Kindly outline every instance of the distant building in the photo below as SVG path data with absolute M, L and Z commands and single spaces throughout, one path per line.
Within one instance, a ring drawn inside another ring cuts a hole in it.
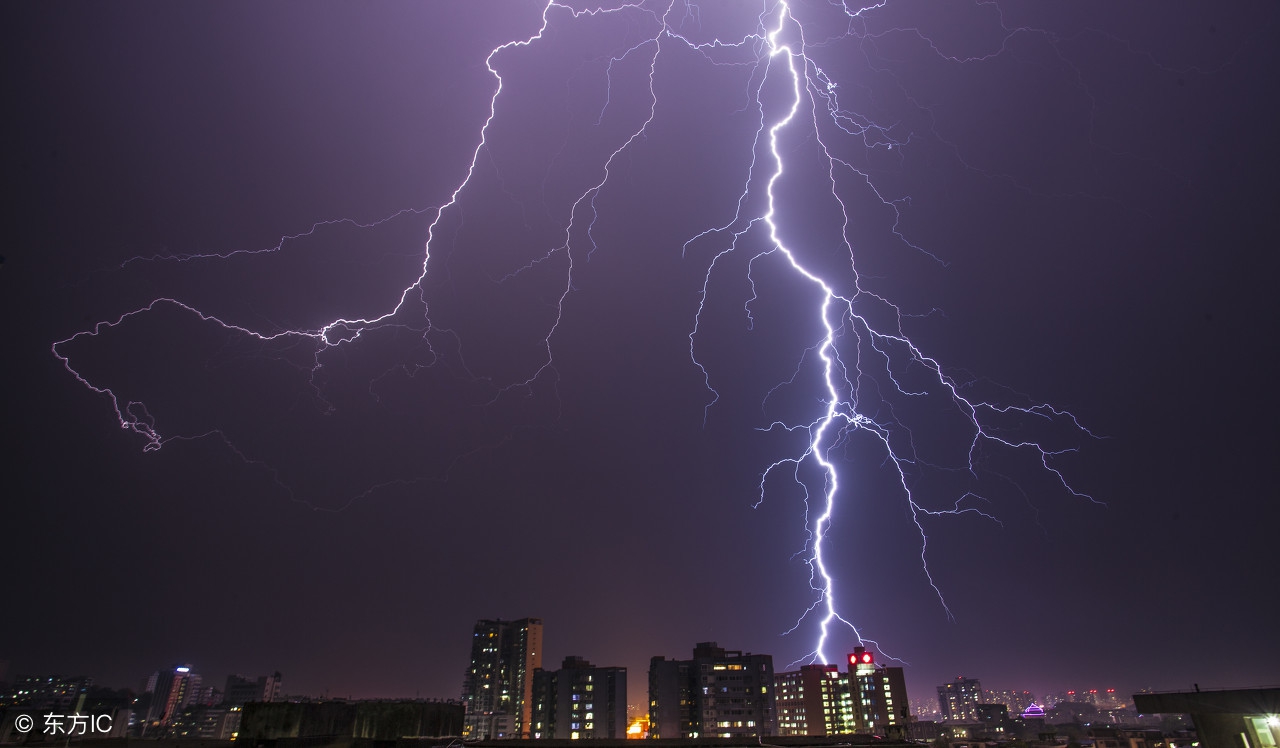
M 177 665 L 154 673 L 148 681 L 147 688 L 151 696 L 149 708 L 145 718 L 146 722 L 154 724 L 167 725 L 172 718 L 186 707 L 198 703 L 202 694 L 202 677 L 194 671 L 191 665 Z
M 75 711 L 83 706 L 86 697 L 93 685 L 92 679 L 85 677 L 68 678 L 56 675 L 52 676 L 24 676 L 17 678 L 10 688 L 4 703 L 13 706 L 47 709 L 60 709 L 64 711 Z
M 944 729 L 939 723 L 932 721 L 911 721 L 906 726 L 906 737 L 911 740 L 922 742 L 932 742 L 938 738 L 943 737 Z
M 480 620 L 474 626 L 470 663 L 464 678 L 462 697 L 465 713 L 463 738 L 479 740 L 507 737 L 531 737 L 533 694 L 533 674 L 542 664 L 542 619 L 525 618 L 516 621 Z
M 236 738 L 239 730 L 242 713 L 240 707 L 198 705 L 185 708 L 171 717 L 165 734 L 167 738 L 182 739 L 202 738 L 217 740 L 232 740 Z
M 937 689 L 941 720 L 945 722 L 966 722 L 971 723 L 977 721 L 977 704 L 982 701 L 982 690 L 979 680 L 961 677 L 957 677 L 955 681 L 938 686 Z
M 662 657 L 652 657 L 649 676 L 650 738 L 691 738 L 710 737 L 755 738 L 775 735 L 777 728 L 772 656 L 725 650 L 712 641 L 696 644 L 692 660 L 667 660 Z
M 279 700 L 282 686 L 282 675 L 278 671 L 269 676 L 260 676 L 255 679 L 250 679 L 240 675 L 234 675 L 228 676 L 222 702 L 230 706 L 240 706 L 252 702 L 271 702 Z
M 1166 748 L 1167 741 L 1162 731 L 1158 729 L 1148 730 L 1095 727 L 1088 730 L 1088 737 L 1092 739 L 1094 748 Z
M 627 728 L 626 667 L 596 667 L 581 657 L 565 657 L 560 670 L 535 670 L 533 688 L 532 737 L 566 739 L 625 738 Z
M 978 703 L 976 707 L 977 721 L 984 729 L 984 735 L 998 736 L 1009 731 L 1011 725 L 1008 707 L 1002 703 Z
M 1003 704 L 1007 707 L 1010 714 L 1015 715 L 1020 714 L 1036 702 L 1035 694 L 1026 690 L 983 690 L 982 703 L 997 704 Z

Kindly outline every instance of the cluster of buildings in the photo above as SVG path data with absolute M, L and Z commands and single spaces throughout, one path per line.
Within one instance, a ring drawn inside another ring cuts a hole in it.
M 142 694 L 94 687 L 91 678 L 23 677 L 6 689 L 0 684 L 0 745 L 63 745 L 101 738 L 193 741 L 258 748 L 391 748 L 389 744 L 404 741 L 417 748 L 413 740 L 462 734 L 463 708 L 458 701 L 420 700 L 315 700 L 282 696 L 282 677 L 279 672 L 254 678 L 237 675 L 228 676 L 224 690 L 208 686 L 192 666 L 183 664 L 157 671 L 148 678 Z
M 20 714 L 51 714 L 61 716 L 80 714 L 104 715 L 108 718 L 94 724 L 95 737 L 193 738 L 232 740 L 238 735 L 243 706 L 253 702 L 274 702 L 281 698 L 282 675 L 278 672 L 253 678 L 233 674 L 226 679 L 225 690 L 206 684 L 203 677 L 188 663 L 155 671 L 147 680 L 142 693 L 136 697 L 130 692 L 95 687 L 91 678 L 57 676 L 21 678 L 11 685 L 0 701 L 11 715 L 0 728 L 0 743 L 13 736 L 13 721 Z M 44 735 L 45 729 L 32 731 Z
M 937 687 L 937 711 L 926 712 L 943 725 L 967 724 L 979 726 L 998 733 L 1005 733 L 1044 724 L 1078 723 L 1088 725 L 1096 723 L 1124 727 L 1153 727 L 1162 722 L 1158 715 L 1142 715 L 1135 711 L 1131 703 L 1114 689 L 1068 690 L 1049 695 L 1040 701 L 1029 691 L 1008 691 L 984 690 L 977 679 L 959 677 L 954 681 Z M 917 710 L 917 716 L 924 716 L 924 710 Z
M 936 720 L 921 720 L 922 705 L 909 702 L 902 668 L 878 665 L 872 652 L 857 646 L 841 664 L 810 664 L 788 672 L 775 672 L 771 655 L 724 649 L 714 642 L 697 643 L 688 659 L 651 658 L 647 679 L 647 709 L 628 720 L 627 668 L 595 665 L 579 655 L 566 657 L 557 669 L 543 668 L 543 622 L 537 618 L 477 621 L 472 634 L 470 661 L 463 680 L 462 700 L 315 700 L 282 696 L 282 674 L 228 677 L 223 690 L 212 686 L 190 665 L 175 665 L 152 673 L 141 695 L 97 687 L 88 678 L 26 677 L 0 690 L 0 745 L 65 745 L 85 738 L 213 740 L 250 748 L 421 748 L 421 739 L 503 740 L 611 740 L 643 738 L 683 741 L 720 741 L 720 745 L 756 745 L 765 737 L 790 746 L 917 741 L 947 748 L 993 748 L 1020 744 L 1032 748 L 1064 748 L 1073 742 L 1086 748 L 1280 748 L 1280 689 L 1134 695 L 1132 706 L 1112 690 L 1067 691 L 1038 702 L 1028 691 L 985 691 L 977 679 L 961 677 L 936 687 Z M 1127 724 L 1115 716 L 1124 710 L 1145 712 L 1151 724 Z M 1167 728 L 1188 714 L 1196 729 Z M 50 717 L 71 728 L 49 734 Z
M 984 691 L 978 679 L 961 677 L 937 687 L 937 720 L 925 721 L 912 714 L 902 669 L 878 665 L 872 652 L 857 646 L 842 665 L 810 664 L 788 672 L 775 672 L 771 655 L 728 650 L 711 641 L 695 644 L 690 659 L 651 658 L 647 681 L 647 713 L 627 721 L 627 669 L 596 666 L 581 657 L 569 656 L 554 670 L 543 668 L 543 622 L 535 617 L 511 621 L 479 620 L 473 630 L 470 661 L 462 687 L 462 738 L 470 742 L 509 739 L 607 739 L 640 738 L 692 741 L 707 739 L 755 744 L 765 737 L 805 746 L 804 739 L 847 740 L 852 744 L 874 740 L 929 742 L 950 748 L 995 748 L 1020 742 L 1030 748 L 1063 748 L 1073 743 L 1091 748 L 1278 748 L 1280 740 L 1280 689 L 1206 694 L 1204 698 L 1148 698 L 1147 715 L 1156 719 L 1189 705 L 1202 709 L 1200 715 L 1188 709 L 1202 738 L 1212 729 L 1216 740 L 1201 742 L 1194 730 L 1163 731 L 1151 726 L 1125 725 L 1114 717 L 1129 706 L 1114 690 L 1069 691 L 1050 697 L 1052 706 L 1041 705 L 1029 691 Z M 1079 717 L 1090 714 L 1101 718 L 1093 722 Z
M 580 656 L 568 656 L 555 671 L 542 668 L 543 621 L 534 617 L 512 621 L 479 620 L 473 630 L 470 662 L 463 682 L 464 740 L 488 740 L 505 738 L 576 739 L 640 737 L 659 738 L 756 738 L 764 736 L 821 736 L 851 734 L 900 734 L 909 714 L 903 669 L 877 665 L 871 652 L 859 647 L 849 654 L 846 671 L 835 665 L 806 665 L 795 671 L 775 673 L 771 656 L 724 649 L 714 642 L 697 643 L 690 659 L 651 658 L 648 676 L 648 715 L 627 723 L 627 668 L 595 666 Z
M 282 677 L 279 672 L 254 678 L 236 674 L 228 677 L 223 690 L 204 684 L 204 678 L 190 665 L 178 665 L 153 673 L 147 681 L 143 698 L 140 702 L 138 726 L 134 731 L 141 736 L 192 737 L 219 739 L 232 739 L 238 735 L 243 706 L 248 703 L 278 701 L 281 695 Z

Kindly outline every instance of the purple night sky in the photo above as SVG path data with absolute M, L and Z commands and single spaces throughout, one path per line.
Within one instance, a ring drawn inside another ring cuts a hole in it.
M 286 693 L 457 698 L 476 618 L 544 618 L 547 667 L 569 654 L 631 669 L 630 702 L 641 703 L 649 656 L 687 656 L 696 640 L 772 655 L 779 672 L 813 650 L 822 605 L 785 636 L 818 595 L 809 587 L 803 488 L 768 466 L 801 453 L 808 436 L 768 425 L 810 422 L 824 412 L 817 291 L 772 248 L 762 221 L 706 269 L 767 205 L 768 125 L 785 117 L 791 96 L 784 57 L 769 63 L 766 42 L 711 48 L 778 25 L 774 2 L 685 4 L 659 5 L 590 15 L 552 7 L 542 37 L 492 56 L 504 85 L 478 151 L 497 81 L 485 65 L 493 48 L 539 34 L 542 3 L 15 3 L 4 6 L 10 211 L 0 276 L 6 392 L 0 655 L 9 675 L 63 673 L 136 689 L 152 669 L 188 661 L 218 685 L 227 673 L 284 672 Z M 829 454 L 840 480 L 823 554 L 840 614 L 905 663 L 913 699 L 961 673 L 999 689 L 1232 687 L 1274 683 L 1280 673 L 1275 577 L 1277 365 L 1274 91 L 1280 91 L 1276 3 L 886 2 L 851 16 L 822 0 L 798 0 L 778 42 L 804 49 L 835 85 L 848 135 L 809 103 L 778 137 L 785 170 L 773 187 L 777 232 L 799 261 L 848 296 L 876 329 L 901 331 L 969 397 L 1023 407 L 1046 402 L 1080 419 L 990 414 L 991 434 L 1042 444 L 1077 496 L 1027 448 L 974 439 L 929 368 L 850 326 L 837 346 L 870 429 L 850 430 Z M 384 324 L 334 326 L 327 350 L 296 331 L 387 314 L 421 273 L 429 231 L 427 275 Z M 73 368 L 159 432 L 160 449 L 118 423 L 111 398 L 77 381 L 51 347 Z M 836 660 L 857 641 L 837 625 L 825 652 Z M 823 480 L 811 459 L 799 471 L 817 507 Z M 922 570 L 920 524 L 928 534 L 928 566 L 953 619 Z

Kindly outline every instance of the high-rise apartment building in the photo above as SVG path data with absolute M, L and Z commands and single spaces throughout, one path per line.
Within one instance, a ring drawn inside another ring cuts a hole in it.
M 873 654 L 858 646 L 847 658 L 849 670 L 841 674 L 835 665 L 808 665 L 795 672 L 783 673 L 775 675 L 779 735 L 818 736 L 859 733 L 885 736 L 895 727 L 907 723 L 909 711 L 904 674 L 901 668 L 881 667 L 875 664 Z
M 566 739 L 625 738 L 627 728 L 626 667 L 596 667 L 581 657 L 570 656 L 565 658 L 559 671 L 538 670 L 534 673 L 532 737 Z
M 465 712 L 463 737 L 476 740 L 506 737 L 531 737 L 534 671 L 542 666 L 542 619 L 525 618 L 516 621 L 478 620 L 473 633 L 470 664 L 464 679 L 462 696 Z
M 855 733 L 855 719 L 847 674 L 841 674 L 836 665 L 811 664 L 802 666 L 799 671 L 774 674 L 778 730 L 779 736 L 822 736 Z
M 899 667 L 879 667 L 874 662 L 874 656 L 863 647 L 855 647 L 854 652 L 847 657 L 850 666 L 849 679 L 857 733 L 885 735 L 890 728 L 908 723 L 909 708 L 903 669 Z
M 942 722 L 978 722 L 977 706 L 982 700 L 982 689 L 979 680 L 961 677 L 957 677 L 955 681 L 938 686 L 937 690 Z
M 773 736 L 777 729 L 772 656 L 723 650 L 714 641 L 696 644 L 691 661 L 669 661 L 661 657 L 652 657 L 649 676 L 651 738 L 748 737 Z
M 156 672 L 148 680 L 148 690 L 151 694 L 150 705 L 146 717 L 146 721 L 166 725 L 183 708 L 197 702 L 201 694 L 202 678 L 190 665 L 179 665 Z
M 669 660 L 656 656 L 651 659 L 649 674 L 649 738 L 670 738 L 691 737 L 699 732 L 700 714 L 695 718 L 694 699 L 695 681 L 691 674 L 693 666 L 691 661 Z

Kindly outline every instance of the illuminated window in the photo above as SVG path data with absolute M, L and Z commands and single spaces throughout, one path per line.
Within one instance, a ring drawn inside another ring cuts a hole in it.
M 1277 748 L 1277 744 L 1271 729 L 1268 718 L 1264 717 L 1252 717 L 1248 718 L 1255 740 L 1252 745 L 1258 748 Z

